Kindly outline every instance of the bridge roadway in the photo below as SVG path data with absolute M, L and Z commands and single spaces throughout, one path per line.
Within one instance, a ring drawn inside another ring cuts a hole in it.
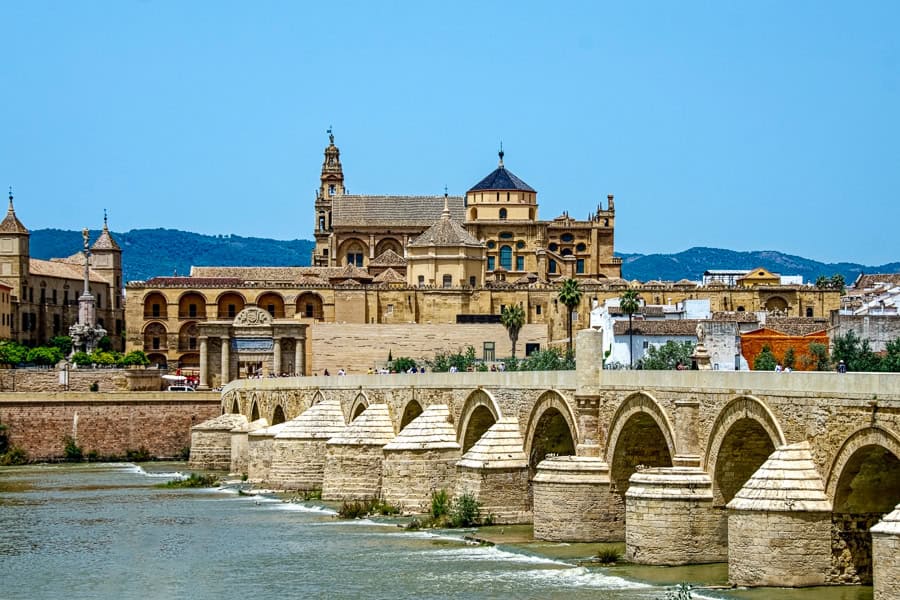
M 548 539 L 626 539 L 628 558 L 641 562 L 668 564 L 729 560 L 731 581 L 744 584 L 870 583 L 873 577 L 871 528 L 900 503 L 900 374 L 856 373 L 669 371 L 603 371 L 597 361 L 579 361 L 577 371 L 397 374 L 262 379 L 233 381 L 222 392 L 222 410 L 273 424 L 293 419 L 324 399 L 338 402 L 349 424 L 371 404 L 386 404 L 396 432 L 400 432 L 430 405 L 446 405 L 461 454 L 466 454 L 502 418 L 514 418 L 519 426 L 527 469 L 527 504 L 533 515 L 536 536 Z M 738 528 L 736 514 L 761 516 L 738 527 L 765 530 L 779 516 L 797 512 L 800 524 L 780 522 L 772 535 L 759 536 Z M 598 356 L 599 334 L 588 330 L 577 334 L 578 356 Z M 791 551 L 802 564 L 810 554 L 822 554 L 818 567 L 798 567 L 791 562 Z M 769 553 L 762 566 L 735 554 Z M 736 546 L 735 534 L 760 542 Z M 795 578 L 789 571 L 797 568 L 816 572 Z M 772 550 L 792 543 L 807 545 L 789 550 Z M 694 546 L 683 539 L 697 532 Z M 687 548 L 659 547 L 680 543 Z M 662 531 L 675 531 L 670 540 Z

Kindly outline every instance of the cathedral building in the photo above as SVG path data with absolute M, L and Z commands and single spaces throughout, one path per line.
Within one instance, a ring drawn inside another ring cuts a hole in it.
M 30 257 L 30 232 L 17 217 L 14 209 L 12 192 L 10 192 L 8 212 L 0 224 L 0 279 L 9 286 L 9 338 L 30 346 L 46 344 L 52 337 L 69 335 L 69 328 L 78 320 L 78 299 L 84 289 L 84 252 L 78 252 L 66 258 L 43 260 Z M 110 233 L 104 215 L 104 225 L 99 236 L 90 247 L 88 280 L 90 291 L 95 299 L 97 323 L 106 330 L 114 350 L 122 350 L 124 346 L 124 322 L 125 314 L 122 275 L 122 251 Z
M 700 286 L 694 282 L 627 282 L 621 278 L 621 259 L 614 256 L 615 207 L 613 195 L 586 220 L 575 220 L 565 213 L 551 220 L 539 219 L 538 192 L 506 168 L 501 150 L 498 166 L 463 195 L 405 196 L 347 194 L 340 152 L 330 131 L 313 209 L 315 246 L 310 266 L 282 267 L 193 266 L 188 277 L 160 277 L 128 283 L 127 350 L 143 349 L 153 362 L 197 371 L 210 387 L 253 374 L 314 373 L 349 365 L 349 355 L 355 356 L 353 365 L 370 367 L 387 356 L 386 346 L 400 330 L 416 359 L 470 345 L 483 350 L 483 358 L 508 356 L 509 340 L 499 320 L 503 307 L 519 303 L 526 313 L 527 351 L 565 342 L 567 320 L 572 317 L 575 329 L 588 326 L 592 303 L 619 297 L 627 289 L 637 289 L 644 304 L 668 304 L 708 297 L 712 311 L 743 311 L 778 310 L 780 314 L 824 316 L 839 304 L 839 293 L 793 285 L 746 287 L 718 285 Z M 577 278 L 584 298 L 572 316 L 557 299 L 561 280 Z

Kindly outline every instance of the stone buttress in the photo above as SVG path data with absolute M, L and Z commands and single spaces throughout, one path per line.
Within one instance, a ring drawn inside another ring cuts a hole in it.
M 450 414 L 448 405 L 430 405 L 402 430 L 395 440 L 384 446 L 382 494 L 385 501 L 404 510 L 425 512 L 430 505 L 432 491 L 443 489 L 452 495 L 456 482 L 456 463 L 461 459 L 461 448 L 456 439 L 456 433 L 450 422 Z
M 272 461 L 269 477 L 269 483 L 272 488 L 280 490 L 298 490 L 303 491 L 321 489 L 323 481 L 327 441 L 342 432 L 346 425 L 339 400 L 329 399 L 314 405 L 288 423 L 274 438 L 272 448 Z
M 266 428 L 253 430 L 248 433 L 248 461 L 247 468 L 248 482 L 257 485 L 269 485 L 269 475 L 271 470 L 274 438 L 288 423 L 284 422 Z
M 528 462 L 523 448 L 524 442 L 519 430 L 517 418 L 505 417 L 494 423 L 457 463 L 457 495 L 472 493 L 481 505 L 482 516 L 491 516 L 495 523 L 526 523 L 532 521 L 528 498 Z
M 713 508 L 712 478 L 704 471 L 694 467 L 658 467 L 637 471 L 632 476 L 625 496 L 626 510 L 625 530 L 626 560 L 640 564 L 669 565 L 722 562 L 727 559 L 727 546 L 724 529 L 726 524 L 719 510 Z
M 323 500 L 345 500 L 381 497 L 381 489 L 384 453 L 382 448 L 397 437 L 387 404 L 372 404 L 367 408 L 340 433 L 327 441 L 322 496 Z
M 824 584 L 831 565 L 831 503 L 826 495 L 821 477 L 816 469 L 808 441 L 779 447 L 751 477 L 728 504 L 728 546 L 729 580 L 733 585 L 798 587 Z
M 578 456 L 561 456 L 546 459 L 538 464 L 533 484 L 534 539 L 550 541 L 593 542 L 621 541 L 626 534 L 620 497 L 611 491 L 608 463 L 596 457 Z
M 900 600 L 900 504 L 895 510 L 886 515 L 881 521 L 870 530 L 872 535 L 873 581 L 874 600 Z
M 230 473 L 240 475 L 247 474 L 248 470 L 249 448 L 249 443 L 248 438 L 249 432 L 268 427 L 268 421 L 262 418 L 239 426 L 231 430 L 231 458 Z
M 225 414 L 191 427 L 191 450 L 188 464 L 189 468 L 229 471 L 231 465 L 231 432 L 235 427 L 245 426 L 248 422 L 247 418 L 240 414 Z

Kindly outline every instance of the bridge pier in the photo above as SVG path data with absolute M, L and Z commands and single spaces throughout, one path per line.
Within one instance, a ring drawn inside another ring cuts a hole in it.
M 247 474 L 249 457 L 249 432 L 267 427 L 268 423 L 266 419 L 258 419 L 258 420 L 243 424 L 236 427 L 231 430 L 231 450 L 230 473 L 243 475 Z
M 620 496 L 611 490 L 608 464 L 597 457 L 561 456 L 544 460 L 538 466 L 533 481 L 534 539 L 552 541 L 581 542 L 610 542 L 624 540 L 625 528 Z
M 319 402 L 292 420 L 274 437 L 272 449 L 273 455 L 269 478 L 272 487 L 279 490 L 297 490 L 304 491 L 321 489 L 323 484 L 326 450 L 326 444 L 329 439 L 341 433 L 346 425 L 339 401 L 333 399 Z
M 639 564 L 662 565 L 677 565 L 719 562 L 727 560 L 727 545 L 725 523 L 720 511 L 713 508 L 712 478 L 700 468 L 683 467 L 645 469 L 632 474 L 626 497 L 625 537 L 626 541 L 626 559 Z
M 895 600 L 898 596 L 898 585 L 900 585 L 900 504 L 894 510 L 883 518 L 881 522 L 871 529 L 873 553 L 873 576 L 874 600 Z
M 238 414 L 225 414 L 191 427 L 191 450 L 188 464 L 189 468 L 220 470 L 226 471 L 230 469 L 231 463 L 231 432 L 235 427 L 244 426 L 249 422 L 245 416 Z
M 728 504 L 728 542 L 729 581 L 734 585 L 749 586 L 785 586 L 796 587 L 824 585 L 831 566 L 831 519 L 832 505 L 825 494 L 824 485 L 815 467 L 808 441 L 781 447 L 757 470 Z
M 274 438 L 288 423 L 284 422 L 266 428 L 248 432 L 248 464 L 247 469 L 248 481 L 252 484 L 268 486 L 272 462 Z
M 372 404 L 347 426 L 342 433 L 328 440 L 321 497 L 325 500 L 360 500 L 382 496 L 383 447 L 396 437 L 387 404 Z

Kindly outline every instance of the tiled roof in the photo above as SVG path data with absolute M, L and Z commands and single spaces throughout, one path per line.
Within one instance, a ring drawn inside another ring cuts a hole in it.
M 29 271 L 31 275 L 54 277 L 82 281 L 84 276 L 83 271 L 83 265 L 78 265 L 66 262 L 41 260 L 41 259 L 29 258 Z M 89 270 L 89 280 L 93 282 L 102 283 L 106 283 L 105 279 L 92 270 Z
M 342 271 L 344 267 L 290 267 L 228 266 L 191 266 L 191 277 L 197 278 L 210 277 L 222 277 L 235 278 L 244 282 L 253 281 L 270 281 L 293 282 L 305 276 L 328 278 Z
M 803 336 L 827 330 L 829 326 L 828 319 L 822 318 L 790 317 L 768 317 L 766 320 L 766 327 L 786 334 L 792 336 Z
M 742 323 L 754 323 L 758 321 L 756 313 L 745 311 L 717 311 L 712 313 L 712 320 L 721 321 L 728 321 Z
M 352 264 L 348 264 L 337 272 L 329 276 L 329 279 L 340 279 L 371 280 L 372 276 L 366 271 Z
M 407 260 L 390 249 L 387 249 L 381 254 L 369 262 L 370 266 L 390 266 L 388 267 L 397 266 L 407 266 Z
M 894 273 L 892 274 L 861 274 L 853 284 L 856 290 L 863 290 L 875 288 L 879 283 L 887 283 L 893 285 L 900 285 L 900 273 Z
M 25 234 L 29 233 L 28 229 L 18 220 L 15 213 L 12 200 L 12 195 L 10 195 L 9 205 L 7 215 L 0 224 L 0 232 L 5 233 L 16 233 Z
M 444 215 L 414 240 L 409 243 L 408 247 L 452 246 L 484 247 L 484 244 L 471 235 L 459 222 L 455 221 L 448 215 Z
M 494 190 L 500 191 L 517 190 L 535 192 L 535 190 L 501 165 L 471 188 L 469 191 Z
M 91 247 L 94 250 L 110 250 L 121 251 L 121 249 L 109 232 L 107 225 L 104 222 L 104 226 L 99 237 Z
M 405 283 L 407 279 L 391 268 L 388 268 L 373 279 L 374 283 Z
M 155 277 L 143 282 L 147 287 L 204 288 L 234 287 L 243 284 L 242 280 L 237 278 L 215 277 Z
M 426 227 L 434 223 L 441 215 L 444 205 L 444 196 L 390 196 L 344 195 L 334 197 L 332 201 L 332 223 L 334 227 L 363 225 L 370 226 L 417 226 Z M 458 221 L 463 221 L 465 217 L 465 199 L 458 196 L 449 196 L 448 200 L 452 218 Z
M 679 320 L 663 320 L 649 321 L 641 320 L 633 321 L 632 328 L 634 335 L 653 336 L 696 336 L 697 323 L 706 323 L 709 321 L 690 319 L 681 319 Z M 629 335 L 628 321 L 614 321 L 614 335 Z
M 310 275 L 303 275 L 296 280 L 295 284 L 302 286 L 322 286 L 329 285 L 327 281 L 319 277 Z

